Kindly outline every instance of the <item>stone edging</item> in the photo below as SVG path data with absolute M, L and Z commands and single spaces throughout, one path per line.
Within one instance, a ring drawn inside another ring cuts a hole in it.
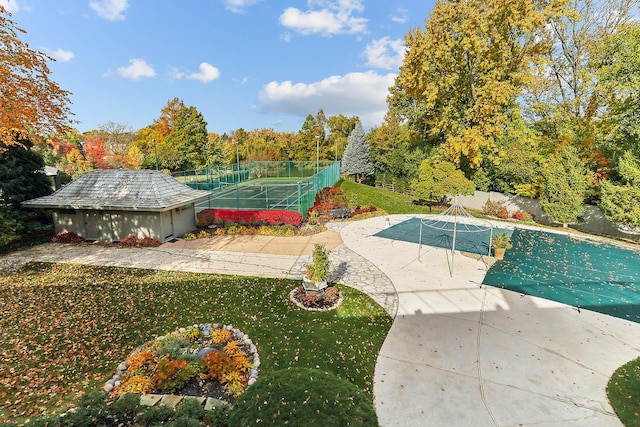
M 314 308 L 306 307 L 295 298 L 295 293 L 299 287 L 295 287 L 289 294 L 289 299 L 297 306 L 302 309 L 309 311 L 328 311 L 333 310 L 340 306 L 344 298 L 343 292 L 339 290 L 340 296 L 336 302 L 332 306 L 324 308 Z
M 249 347 L 249 353 L 254 356 L 252 363 L 254 366 L 251 370 L 249 375 L 248 386 L 254 384 L 257 380 L 259 376 L 258 370 L 261 364 L 257 348 L 248 335 L 230 325 L 214 324 L 201 324 L 192 326 L 201 330 L 205 337 L 209 337 L 212 329 L 225 329 L 230 331 L 245 345 Z M 174 407 L 182 402 L 184 398 L 195 398 L 205 405 L 205 408 L 228 403 L 217 399 L 192 396 L 151 394 L 141 395 L 141 404 L 149 406 L 154 406 L 159 402 Z M 108 393 L 112 391 L 120 385 L 127 370 L 127 364 L 124 360 L 118 367 L 115 374 L 103 385 L 102 390 Z M 178 334 L 186 331 L 186 328 L 180 328 L 175 331 L 164 336 L 155 337 L 154 341 L 173 334 Z M 135 349 L 132 353 L 144 348 L 145 343 Z

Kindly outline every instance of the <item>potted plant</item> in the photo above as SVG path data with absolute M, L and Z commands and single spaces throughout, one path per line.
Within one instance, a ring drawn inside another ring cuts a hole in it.
M 512 247 L 510 235 L 504 232 L 499 235 L 494 237 L 492 243 L 494 254 L 495 259 L 503 259 L 505 251 Z
M 303 279 L 303 285 L 305 292 L 320 293 L 328 286 L 327 282 L 330 274 L 329 270 L 330 264 L 327 250 L 323 245 L 315 244 L 311 263 L 305 264 L 305 273 Z

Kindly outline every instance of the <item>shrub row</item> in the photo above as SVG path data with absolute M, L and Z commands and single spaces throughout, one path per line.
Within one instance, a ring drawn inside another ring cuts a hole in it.
M 213 224 L 223 226 L 229 223 L 236 223 L 242 225 L 291 225 L 296 227 L 300 227 L 302 223 L 302 216 L 299 212 L 284 210 L 240 210 L 218 209 L 205 209 L 197 214 L 198 226 L 205 227 Z
M 160 241 L 154 238 L 149 237 L 139 238 L 136 236 L 131 234 L 126 236 L 119 241 L 119 246 L 124 247 L 157 247 L 161 245 Z
M 505 206 L 504 202 L 500 201 L 496 202 L 489 200 L 487 200 L 483 206 L 482 212 L 486 215 L 494 216 L 502 219 L 506 219 L 511 218 L 520 221 L 534 221 L 535 215 L 529 212 L 523 211 L 519 211 L 509 212 Z

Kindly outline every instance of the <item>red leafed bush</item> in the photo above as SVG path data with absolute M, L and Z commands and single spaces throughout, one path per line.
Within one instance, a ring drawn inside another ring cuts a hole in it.
M 520 221 L 524 221 L 533 220 L 535 216 L 532 213 L 524 211 L 514 211 L 511 216 L 512 218 Z
M 123 247 L 132 247 L 136 246 L 137 240 L 139 239 L 135 236 L 136 235 L 130 234 L 123 238 L 119 241 L 119 245 Z
M 377 208 L 374 206 L 359 206 L 351 210 L 351 216 L 354 216 L 366 213 L 372 212 L 376 212 Z
M 300 226 L 302 222 L 302 215 L 298 212 L 283 210 L 268 210 L 266 211 L 260 211 L 256 212 L 255 216 L 255 220 L 270 225 L 292 225 L 296 227 Z
M 202 227 L 206 227 L 214 223 L 215 219 L 215 210 L 213 209 L 206 209 L 197 213 L 197 220 L 198 226 Z
M 144 247 L 157 247 L 161 245 L 162 243 L 158 240 L 154 238 L 148 237 L 144 237 L 137 242 L 137 246 Z
M 215 223 L 219 223 L 223 225 L 227 223 L 235 223 L 243 225 L 290 225 L 298 227 L 302 224 L 302 217 L 299 212 L 283 210 L 239 210 L 217 209 L 205 209 L 197 214 L 198 218 L 198 224 L 202 227 Z
M 62 232 L 56 234 L 50 238 L 50 242 L 59 243 L 77 243 L 85 241 L 83 237 L 73 232 Z
M 509 218 L 509 213 L 507 209 L 503 208 L 499 210 L 497 214 L 498 218 L 505 219 Z

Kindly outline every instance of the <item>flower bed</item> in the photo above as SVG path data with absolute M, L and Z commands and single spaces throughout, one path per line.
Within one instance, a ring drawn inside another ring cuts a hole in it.
M 181 329 L 146 343 L 135 350 L 119 366 L 112 378 L 103 386 L 103 390 L 116 397 L 128 392 L 147 394 L 171 394 L 204 397 L 212 397 L 232 404 L 248 385 L 252 384 L 257 380 L 260 360 L 256 347 L 248 336 L 229 325 L 203 324 Z
M 326 311 L 336 309 L 341 303 L 343 299 L 343 295 L 337 287 L 333 286 L 326 288 L 323 293 L 319 294 L 309 293 L 305 292 L 304 287 L 301 285 L 292 290 L 289 295 L 290 300 L 300 308 L 311 311 Z

